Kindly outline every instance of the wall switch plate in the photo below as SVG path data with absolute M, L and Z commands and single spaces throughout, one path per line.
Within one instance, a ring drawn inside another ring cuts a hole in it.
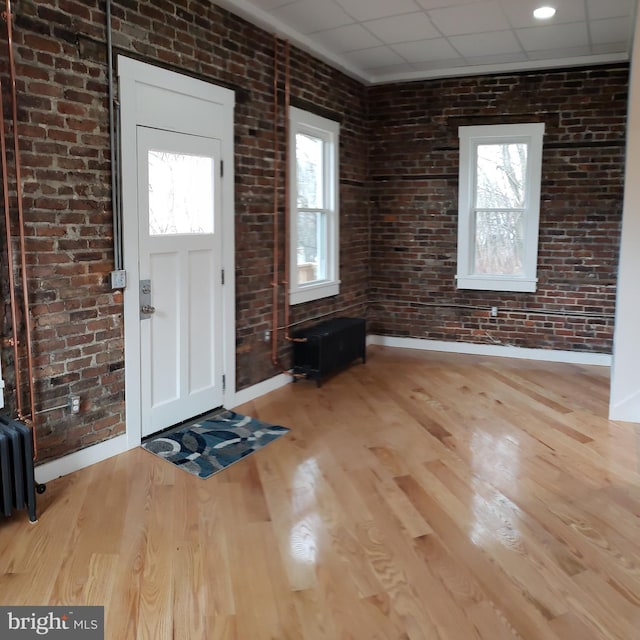
M 111 272 L 111 285 L 112 289 L 124 289 L 126 286 L 126 270 L 115 270 Z

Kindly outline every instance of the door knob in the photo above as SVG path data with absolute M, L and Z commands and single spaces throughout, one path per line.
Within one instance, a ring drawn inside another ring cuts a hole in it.
M 147 279 L 148 280 L 141 280 L 139 284 L 140 290 L 139 288 L 140 295 L 139 299 L 140 309 L 140 316 L 141 320 L 147 319 L 155 312 L 155 308 L 151 304 L 151 281 Z

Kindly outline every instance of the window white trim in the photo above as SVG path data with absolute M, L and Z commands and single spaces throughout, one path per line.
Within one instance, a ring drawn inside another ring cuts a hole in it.
M 545 126 L 544 123 L 472 126 L 459 126 L 460 152 L 459 181 L 458 260 L 458 269 L 456 277 L 458 288 L 503 291 L 535 292 L 537 282 L 537 263 L 542 151 L 542 145 Z M 476 151 L 479 144 L 504 144 L 506 143 L 525 143 L 528 147 L 524 210 L 524 241 L 523 274 L 519 275 L 474 274 Z
M 289 300 L 292 305 L 337 295 L 340 289 L 339 268 L 339 123 L 294 107 L 290 107 L 289 118 L 290 205 L 289 209 L 290 247 Z M 298 215 L 296 143 L 297 133 L 303 133 L 323 140 L 324 188 L 324 208 L 317 210 L 322 213 L 326 222 L 324 253 L 320 258 L 325 268 L 325 278 L 311 282 L 299 283 L 297 258 L 298 238 L 297 220 Z

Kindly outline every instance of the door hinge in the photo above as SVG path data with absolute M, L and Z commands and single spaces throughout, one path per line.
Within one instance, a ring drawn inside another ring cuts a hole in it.
M 220 176 L 221 178 L 224 177 L 224 163 L 221 159 L 220 164 Z
M 226 389 L 226 376 L 224 373 L 222 376 L 222 390 L 225 391 Z
M 224 285 L 225 283 L 225 271 L 223 268 L 221 271 L 221 285 Z

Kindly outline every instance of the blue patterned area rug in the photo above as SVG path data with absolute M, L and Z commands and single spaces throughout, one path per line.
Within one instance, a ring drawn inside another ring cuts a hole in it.
M 256 451 L 290 431 L 286 427 L 268 424 L 232 411 L 224 410 L 214 415 L 206 416 L 170 432 L 165 432 L 142 443 L 143 448 L 176 465 L 182 469 L 201 478 L 207 478 Z

